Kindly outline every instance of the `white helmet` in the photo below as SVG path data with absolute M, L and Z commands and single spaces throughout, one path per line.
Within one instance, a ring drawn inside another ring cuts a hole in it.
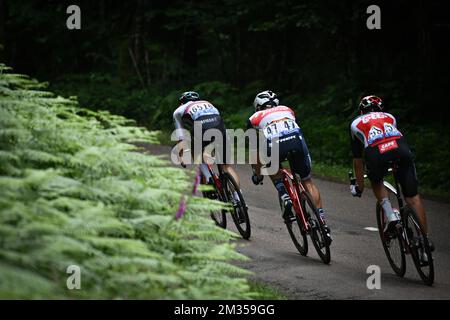
M 267 90 L 262 92 L 261 92 L 256 95 L 254 102 L 255 111 L 258 111 L 262 109 L 260 108 L 269 108 L 274 107 L 279 105 L 279 100 L 274 92 L 270 91 L 271 90 Z

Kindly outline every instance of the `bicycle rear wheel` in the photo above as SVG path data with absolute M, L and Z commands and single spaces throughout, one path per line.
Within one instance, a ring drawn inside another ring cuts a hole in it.
M 232 218 L 239 232 L 244 239 L 249 239 L 251 234 L 250 219 L 249 219 L 247 207 L 244 198 L 241 193 L 240 189 L 232 176 L 224 172 L 224 184 L 228 199 L 228 202 L 231 202 L 233 206 L 231 213 Z M 236 193 L 239 199 L 235 199 L 235 195 Z
M 420 277 L 426 284 L 431 286 L 434 281 L 434 265 L 432 255 L 428 244 L 428 240 L 425 234 L 415 211 L 413 208 L 407 205 L 404 210 L 406 223 L 405 229 L 406 228 L 410 244 L 411 255 L 415 266 Z M 421 257 L 426 256 L 426 261 Z
M 305 217 L 309 223 L 311 228 L 310 235 L 313 244 L 318 254 L 321 259 L 325 264 L 329 264 L 331 259 L 331 254 L 329 244 L 327 241 L 326 231 L 323 223 L 317 211 L 317 208 L 312 199 L 311 195 L 308 192 L 304 191 L 301 194 L 301 202 L 305 215 Z
M 401 233 L 397 230 L 392 234 L 389 235 L 384 233 L 384 229 L 386 221 L 384 212 L 378 202 L 376 208 L 376 215 L 378 228 L 381 241 L 386 255 L 391 266 L 394 271 L 398 276 L 403 277 L 406 271 L 406 265 L 405 254 L 402 237 Z M 391 200 L 391 204 L 395 196 L 390 192 L 389 192 Z

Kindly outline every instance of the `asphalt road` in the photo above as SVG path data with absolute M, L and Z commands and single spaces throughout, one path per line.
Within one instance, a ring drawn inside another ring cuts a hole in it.
M 264 185 L 254 186 L 250 180 L 251 174 L 250 165 L 237 165 L 237 171 L 240 177 L 244 196 L 248 205 L 252 231 L 250 240 L 238 240 L 238 251 L 250 257 L 251 261 L 239 264 L 255 273 L 253 278 L 277 288 L 291 299 L 450 299 L 450 204 L 425 199 L 425 207 L 427 211 L 430 236 L 436 247 L 433 257 L 435 261 L 435 284 L 431 287 L 424 285 L 416 271 L 411 256 L 407 255 L 407 272 L 403 278 L 398 277 L 392 270 L 386 257 L 377 231 L 367 231 L 365 227 L 376 227 L 375 208 L 375 198 L 368 188 L 361 198 L 354 198 L 349 194 L 348 185 L 315 178 L 314 180 L 320 190 L 327 216 L 334 240 L 331 247 L 331 265 L 323 265 L 311 243 L 308 256 L 304 257 L 299 254 L 290 238 L 281 216 L 275 189 L 269 180 L 265 178 Z M 381 270 L 381 289 L 368 289 L 366 283 L 368 276 L 367 267 L 371 265 L 378 265 Z M 169 155 L 170 147 L 154 146 L 150 148 L 155 153 Z M 227 228 L 237 232 L 230 217 Z

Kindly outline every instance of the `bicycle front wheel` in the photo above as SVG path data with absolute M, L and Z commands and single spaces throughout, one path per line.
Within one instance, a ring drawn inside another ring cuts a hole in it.
M 386 222 L 385 214 L 378 202 L 377 204 L 376 213 L 377 223 L 380 237 L 385 253 L 391 266 L 394 271 L 398 276 L 403 277 L 406 271 L 406 266 L 405 253 L 401 233 L 397 230 L 391 234 L 385 234 L 384 229 Z
M 415 266 L 419 275 L 424 282 L 426 284 L 431 286 L 434 281 L 434 266 L 432 254 L 428 244 L 428 240 L 425 234 L 415 211 L 413 208 L 407 205 L 404 210 L 406 222 L 405 228 L 406 228 L 410 244 L 411 255 Z
M 321 259 L 325 264 L 329 264 L 331 259 L 331 254 L 329 244 L 327 240 L 326 231 L 322 220 L 317 212 L 317 208 L 312 199 L 311 195 L 308 192 L 304 191 L 301 194 L 301 203 L 307 220 L 311 228 L 310 232 L 310 236 L 313 244 L 318 254 Z
M 299 218 L 297 214 L 296 213 L 294 217 L 290 217 L 289 219 L 285 221 L 286 226 L 290 236 L 295 246 L 299 252 L 302 256 L 306 256 L 308 252 L 308 245 L 306 233 L 302 229 L 302 223 Z
M 241 193 L 240 189 L 232 176 L 227 173 L 223 173 L 224 175 L 224 181 L 226 192 L 228 197 L 228 201 L 232 203 L 233 207 L 231 214 L 233 220 L 239 232 L 244 239 L 249 239 L 251 234 L 250 220 L 248 214 L 248 210 L 244 198 Z
M 217 226 L 218 226 L 225 229 L 227 225 L 226 212 L 225 208 L 221 210 L 219 209 L 217 210 L 211 211 L 210 215 L 213 220 Z M 219 192 L 216 186 L 214 184 L 214 191 L 202 191 L 203 197 L 214 200 L 218 200 L 223 202 L 227 202 L 223 195 Z

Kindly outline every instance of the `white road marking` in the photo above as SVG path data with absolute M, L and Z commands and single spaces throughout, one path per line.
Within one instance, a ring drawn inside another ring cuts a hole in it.
M 378 228 L 372 227 L 366 227 L 363 229 L 370 231 L 378 231 Z

